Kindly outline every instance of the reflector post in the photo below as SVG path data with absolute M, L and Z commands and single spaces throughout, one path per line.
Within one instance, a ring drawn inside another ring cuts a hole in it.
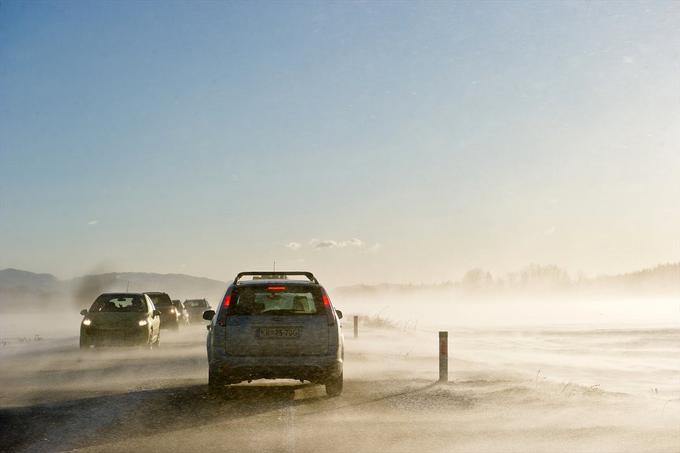
M 439 331 L 439 382 L 448 382 L 448 331 Z

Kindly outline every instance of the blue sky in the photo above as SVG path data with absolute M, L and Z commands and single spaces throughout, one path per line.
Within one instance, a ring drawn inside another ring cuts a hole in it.
M 589 273 L 618 272 L 678 259 L 680 215 L 680 7 L 675 3 L 430 3 L 22 2 L 4 1 L 0 8 L 0 267 L 19 267 L 65 277 L 98 270 L 181 272 L 225 279 L 239 270 L 268 267 L 275 258 L 281 267 L 313 269 L 331 283 L 447 280 L 477 266 L 501 273 L 532 263 L 553 263 Z

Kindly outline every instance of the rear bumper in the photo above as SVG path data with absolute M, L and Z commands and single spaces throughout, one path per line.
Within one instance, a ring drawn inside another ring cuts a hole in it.
M 221 355 L 213 356 L 213 360 L 209 363 L 211 373 L 216 373 L 224 377 L 228 382 L 235 383 L 246 380 L 283 378 L 308 380 L 314 382 L 322 382 L 330 378 L 338 377 L 343 372 L 343 360 L 336 355 L 312 356 L 280 356 L 276 357 L 266 356 L 250 357 Z
M 194 310 L 188 310 L 188 314 L 189 316 L 190 322 L 194 322 L 198 323 L 199 322 L 203 322 L 203 318 L 202 318 L 204 310 L 208 310 L 208 308 L 204 308 L 206 309 Z
M 179 324 L 179 320 L 177 316 L 173 314 L 169 314 L 165 315 L 161 314 L 160 321 L 160 328 L 162 328 L 177 327 Z

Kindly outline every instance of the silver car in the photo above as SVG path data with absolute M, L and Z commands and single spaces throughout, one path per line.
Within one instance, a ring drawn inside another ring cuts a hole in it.
M 305 380 L 325 385 L 328 396 L 338 396 L 342 393 L 344 348 L 340 320 L 343 314 L 334 308 L 325 290 L 310 272 L 243 272 L 238 274 L 233 283 L 229 286 L 217 311 L 207 309 L 202 316 L 211 323 L 208 327 L 207 348 L 209 367 L 209 389 L 213 392 L 223 391 L 226 385 L 246 380 L 283 378 Z M 293 280 L 289 277 L 305 277 Z

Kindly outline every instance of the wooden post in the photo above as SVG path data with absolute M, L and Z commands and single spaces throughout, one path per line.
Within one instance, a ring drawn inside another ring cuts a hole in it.
M 448 382 L 448 331 L 440 331 L 439 334 L 439 382 Z
M 358 338 L 358 323 L 359 317 L 358 315 L 354 315 L 353 320 L 353 324 L 354 338 Z

